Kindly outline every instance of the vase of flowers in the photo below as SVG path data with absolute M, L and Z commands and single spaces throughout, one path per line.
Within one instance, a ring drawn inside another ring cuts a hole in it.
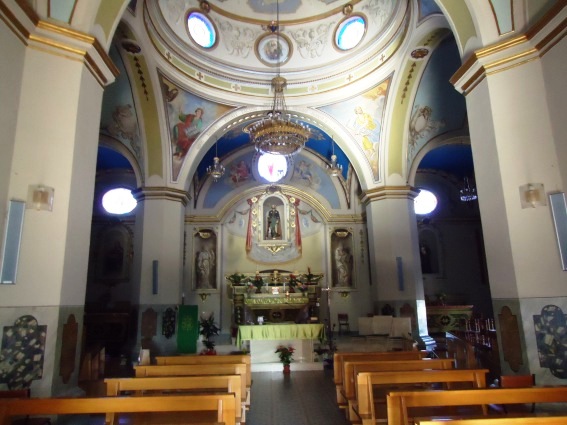
M 251 281 L 252 285 L 256 288 L 256 293 L 261 293 L 261 289 L 264 285 L 264 282 L 262 277 L 258 274 L 256 274 L 256 275 Z
M 211 313 L 207 318 L 207 314 L 202 314 L 200 319 L 199 326 L 199 334 L 203 336 L 203 343 L 205 347 L 201 354 L 206 355 L 215 355 L 216 353 L 215 346 L 216 344 L 212 336 L 219 335 L 220 329 L 215 322 L 214 317 L 214 313 Z
M 283 374 L 290 374 L 290 364 L 293 360 L 293 354 L 295 350 L 292 346 L 285 346 L 281 345 L 276 349 L 275 353 L 277 353 L 281 362 L 283 365 Z

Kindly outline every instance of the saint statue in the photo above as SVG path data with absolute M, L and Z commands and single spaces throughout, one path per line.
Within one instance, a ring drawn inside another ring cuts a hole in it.
M 346 287 L 351 286 L 352 257 L 348 249 L 341 244 L 339 244 L 335 250 L 335 257 L 337 277 L 337 281 L 336 286 Z
M 196 254 L 197 276 L 197 288 L 202 289 L 212 289 L 215 287 L 214 282 L 211 281 L 214 276 L 215 258 L 215 254 L 212 249 L 208 249 L 205 247 L 200 251 Z
M 273 239 L 280 238 L 281 236 L 280 214 L 275 205 L 272 205 L 270 210 L 267 215 L 267 223 L 266 238 Z

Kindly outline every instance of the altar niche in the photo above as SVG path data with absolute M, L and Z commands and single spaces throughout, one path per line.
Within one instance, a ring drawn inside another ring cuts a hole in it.
M 270 196 L 265 199 L 262 204 L 260 210 L 261 210 L 262 224 L 261 240 L 266 241 L 285 241 L 288 239 L 287 216 L 289 215 L 288 211 L 287 202 L 285 204 L 279 196 Z

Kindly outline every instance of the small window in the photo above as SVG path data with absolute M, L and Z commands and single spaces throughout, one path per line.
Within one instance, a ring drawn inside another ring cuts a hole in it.
M 284 178 L 287 173 L 288 165 L 286 156 L 281 155 L 263 154 L 259 157 L 257 165 L 258 172 L 261 177 L 265 179 L 269 182 L 274 183 Z
M 432 212 L 436 209 L 438 202 L 436 195 L 430 191 L 425 189 L 420 189 L 420 192 L 414 201 L 414 210 L 417 215 L 423 215 L 428 214 Z
M 102 205 L 105 211 L 111 214 L 116 214 L 120 215 L 129 213 L 133 211 L 137 204 L 137 202 L 133 196 L 131 190 L 124 188 L 117 188 L 107 191 L 102 198 Z
M 216 31 L 214 26 L 210 19 L 205 15 L 199 12 L 192 12 L 188 15 L 187 22 L 189 33 L 193 40 L 200 46 L 206 49 L 210 49 L 215 45 L 216 39 Z
M 364 36 L 366 29 L 366 21 L 361 15 L 353 15 L 342 21 L 338 26 L 335 33 L 335 45 L 341 50 L 348 50 L 357 46 Z

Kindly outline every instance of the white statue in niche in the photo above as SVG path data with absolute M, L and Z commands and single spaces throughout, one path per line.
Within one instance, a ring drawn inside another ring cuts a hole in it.
M 215 287 L 213 280 L 214 276 L 214 270 L 216 262 L 216 258 L 214 250 L 208 246 L 203 246 L 201 250 L 197 252 L 196 257 L 196 261 L 197 283 L 196 287 L 200 289 L 214 289 Z
M 351 285 L 352 256 L 348 248 L 344 247 L 345 246 L 340 242 L 335 250 L 335 256 L 337 279 L 336 286 L 347 287 Z

